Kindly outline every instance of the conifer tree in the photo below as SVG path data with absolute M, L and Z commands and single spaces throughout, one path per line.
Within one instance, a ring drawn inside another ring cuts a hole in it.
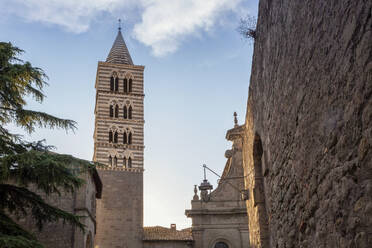
M 10 43 L 0 42 L 0 248 L 39 248 L 43 247 L 29 231 L 25 230 L 11 218 L 31 215 L 40 231 L 45 223 L 59 221 L 73 225 L 84 231 L 84 226 L 80 221 L 80 217 L 48 204 L 36 193 L 29 190 L 31 186 L 46 195 L 57 194 L 64 192 L 73 192 L 85 182 L 79 178 L 79 173 L 92 169 L 94 165 L 86 161 L 78 159 L 68 155 L 57 154 L 50 151 L 52 147 L 45 145 L 44 141 L 28 142 L 21 136 L 12 132 L 5 127 L 9 124 L 14 124 L 23 128 L 29 133 L 34 132 L 37 127 L 50 128 L 59 128 L 67 130 L 73 130 L 77 127 L 75 121 L 63 119 L 41 112 L 25 109 L 26 103 L 26 97 L 31 97 L 41 103 L 44 99 L 43 89 L 47 84 L 47 77 L 43 70 L 33 66 L 28 62 L 23 62 L 18 57 L 23 51 Z

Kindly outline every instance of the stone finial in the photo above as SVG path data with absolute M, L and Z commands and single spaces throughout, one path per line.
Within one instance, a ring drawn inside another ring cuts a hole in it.
M 237 127 L 238 125 L 237 114 L 238 113 L 234 112 L 234 127 Z
M 194 194 L 193 199 L 194 201 L 199 200 L 198 192 L 197 187 L 197 185 L 194 185 Z
M 210 193 L 213 188 L 213 187 L 208 181 L 206 177 L 206 170 L 207 166 L 204 164 L 203 163 L 204 173 L 204 179 L 200 185 L 199 187 L 201 199 L 202 201 L 207 202 L 210 200 Z

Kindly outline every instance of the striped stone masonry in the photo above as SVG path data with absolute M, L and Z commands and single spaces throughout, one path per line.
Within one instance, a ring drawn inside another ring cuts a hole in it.
M 143 76 L 144 66 L 140 66 L 127 64 L 117 64 L 105 62 L 99 62 L 98 66 L 95 86 L 96 90 L 95 121 L 94 140 L 94 155 L 93 160 L 109 166 L 110 169 L 116 167 L 121 168 L 143 168 L 144 132 L 144 95 Z M 124 86 L 128 87 L 129 79 L 131 79 L 131 91 L 125 91 Z M 118 87 L 113 90 L 111 86 L 112 82 L 112 76 Z M 116 142 L 110 140 L 110 132 L 117 137 Z M 131 134 L 131 141 L 129 145 L 128 140 L 129 133 Z M 127 79 L 127 84 L 126 86 L 123 79 Z M 129 108 L 131 108 L 131 116 L 129 116 Z M 129 165 L 129 157 L 131 161 Z

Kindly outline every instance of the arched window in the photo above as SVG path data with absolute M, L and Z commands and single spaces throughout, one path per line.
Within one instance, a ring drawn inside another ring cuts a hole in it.
M 128 159 L 128 168 L 132 168 L 132 160 L 130 156 Z
M 115 117 L 118 118 L 119 112 L 119 107 L 117 104 L 115 107 Z
M 119 79 L 117 76 L 115 79 L 115 91 L 118 91 L 119 89 Z
M 270 236 L 270 222 L 269 224 L 270 219 L 267 214 L 266 207 L 265 186 L 264 167 L 263 169 L 264 163 L 264 151 L 262 143 L 260 136 L 256 133 L 254 138 L 253 145 L 253 159 L 255 178 L 254 176 L 255 183 L 254 181 L 253 196 L 253 205 L 255 206 L 259 205 L 262 207 L 257 208 L 259 216 L 258 222 L 260 230 L 261 238 L 261 243 L 266 245 L 262 247 L 268 247 Z
M 92 234 L 90 233 L 89 233 L 86 240 L 86 248 L 93 248 Z
M 113 117 L 114 116 L 114 112 L 113 107 L 114 106 L 110 105 L 110 111 L 109 109 L 110 115 L 110 117 Z
M 125 156 L 123 159 L 123 167 L 126 168 L 127 166 L 127 160 Z
M 113 141 L 114 143 L 118 143 L 118 133 L 116 132 L 114 133 L 114 137 Z
M 224 242 L 217 242 L 214 246 L 214 248 L 229 248 L 229 246 Z
M 123 144 L 127 144 L 128 140 L 127 139 L 127 134 L 128 133 L 124 132 L 123 137 Z
M 109 166 L 112 166 L 112 158 L 110 154 L 109 159 Z
M 124 93 L 128 93 L 128 82 L 127 78 L 124 78 L 124 82 L 123 87 L 124 89 Z
M 133 133 L 129 132 L 128 139 L 128 144 L 132 144 L 132 134 Z
M 114 160 L 114 166 L 117 167 L 117 157 L 115 155 Z
M 115 77 L 111 76 L 110 81 L 110 90 L 113 91 L 114 91 L 114 78 Z
M 123 115 L 125 120 L 126 119 L 128 118 L 128 111 L 126 106 L 124 106 L 123 112 L 125 113 Z
M 129 92 L 132 92 L 132 79 L 129 79 Z
M 109 131 L 109 142 L 112 142 L 113 140 L 113 132 L 111 131 Z
M 128 114 L 128 118 L 131 119 L 132 119 L 132 106 L 129 106 Z

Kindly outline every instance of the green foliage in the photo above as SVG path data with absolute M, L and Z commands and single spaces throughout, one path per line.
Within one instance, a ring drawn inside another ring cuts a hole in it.
M 21 61 L 17 56 L 23 51 L 9 43 L 0 42 L 0 247 L 8 248 L 43 247 L 32 234 L 25 230 L 11 219 L 8 214 L 17 217 L 32 216 L 40 231 L 45 223 L 59 221 L 76 226 L 84 231 L 84 226 L 80 221 L 80 217 L 47 204 L 36 192 L 40 192 L 45 195 L 58 194 L 65 192 L 73 192 L 85 182 L 78 177 L 80 173 L 93 169 L 94 164 L 66 155 L 57 154 L 50 151 L 53 147 L 45 145 L 44 141 L 32 142 L 25 141 L 20 135 L 11 133 L 5 126 L 11 123 L 21 127 L 31 134 L 37 127 L 52 128 L 61 128 L 66 130 L 73 130 L 77 127 L 75 121 L 58 118 L 45 113 L 24 109 L 26 102 L 25 98 L 29 96 L 41 103 L 45 97 L 42 90 L 46 85 L 46 76 L 42 69 L 34 67 L 28 62 Z

